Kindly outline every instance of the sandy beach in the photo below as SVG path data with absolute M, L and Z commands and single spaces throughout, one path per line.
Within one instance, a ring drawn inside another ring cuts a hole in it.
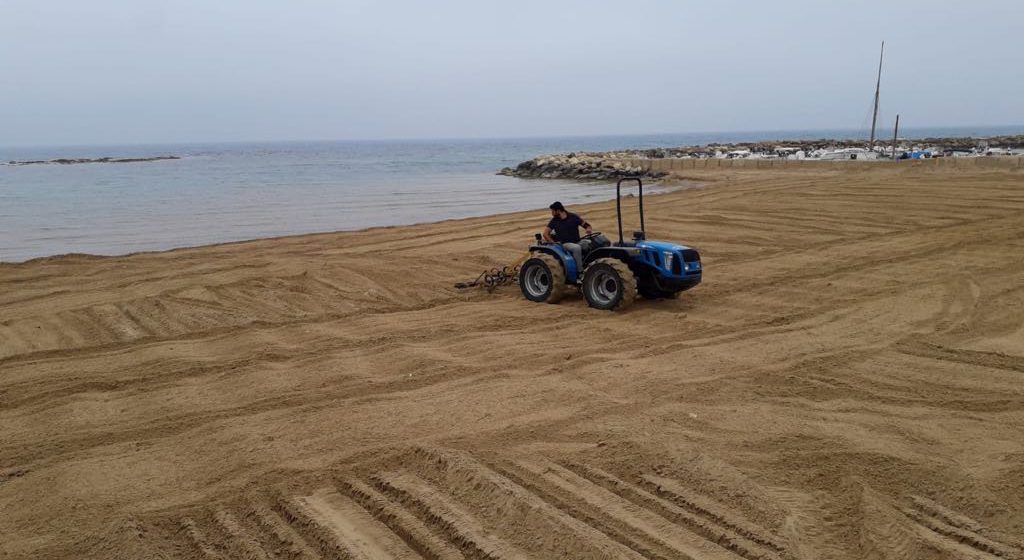
M 703 255 L 704 283 L 674 301 L 640 301 L 623 313 L 596 312 L 575 294 L 556 306 L 526 302 L 515 287 L 460 293 L 452 284 L 518 258 L 548 218 L 546 210 L 358 232 L 298 236 L 120 257 L 67 256 L 0 267 L 0 558 L 682 558 L 703 559 L 1024 558 L 1024 168 L 916 165 L 804 166 L 687 169 L 676 174 L 704 186 L 649 198 L 648 237 L 696 245 Z M 606 234 L 615 228 L 613 201 L 576 208 Z

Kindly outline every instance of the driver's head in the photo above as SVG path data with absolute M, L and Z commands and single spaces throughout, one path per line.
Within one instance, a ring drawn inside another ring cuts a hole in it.
M 565 208 L 560 201 L 556 201 L 549 206 L 551 213 L 553 217 L 564 217 L 567 213 Z

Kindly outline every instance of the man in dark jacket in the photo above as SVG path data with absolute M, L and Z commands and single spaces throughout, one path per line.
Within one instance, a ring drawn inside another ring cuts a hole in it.
M 579 227 L 583 227 L 588 234 L 593 233 L 591 225 L 578 215 L 568 212 L 562 204 L 556 201 L 549 206 L 552 217 L 543 233 L 544 240 L 550 243 L 557 242 L 572 254 L 578 266 L 582 266 L 583 260 L 583 252 L 580 242 Z

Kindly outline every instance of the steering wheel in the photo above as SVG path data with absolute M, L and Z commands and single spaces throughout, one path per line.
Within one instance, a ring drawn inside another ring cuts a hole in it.
M 581 237 L 581 240 L 591 240 L 597 237 L 598 236 L 602 235 L 601 232 L 595 232 L 597 231 L 590 233 L 585 235 Z

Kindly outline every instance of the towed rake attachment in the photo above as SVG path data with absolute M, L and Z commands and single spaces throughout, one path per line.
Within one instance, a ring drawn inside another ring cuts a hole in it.
M 518 276 L 520 267 L 517 265 L 501 267 L 500 269 L 496 267 L 483 272 L 473 281 L 456 283 L 454 287 L 458 289 L 467 289 L 477 287 L 483 287 L 490 291 L 499 286 L 514 284 L 518 281 Z
M 500 286 L 517 284 L 521 265 L 530 257 L 530 253 L 526 253 L 513 264 L 501 267 L 495 267 L 484 271 L 474 280 L 467 282 L 461 282 L 454 285 L 455 289 L 466 289 L 478 287 L 484 287 L 489 292 Z

